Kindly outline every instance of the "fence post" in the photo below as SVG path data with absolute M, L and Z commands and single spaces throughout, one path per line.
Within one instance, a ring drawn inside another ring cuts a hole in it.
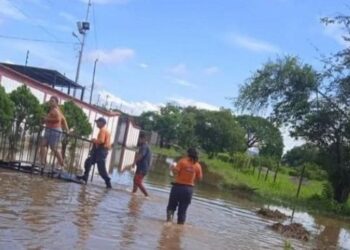
M 277 174 L 279 170 L 280 164 L 279 160 L 277 163 L 277 167 L 274 175 L 274 182 L 273 180 L 274 184 L 276 182 Z
M 259 181 L 260 177 L 262 170 L 262 166 L 260 164 L 259 168 L 258 177 L 258 179 Z
M 268 176 L 269 172 L 269 167 L 266 172 L 265 179 L 263 180 L 267 181 Z
M 35 144 L 35 150 L 34 157 L 32 165 L 31 173 L 33 173 L 33 170 L 36 164 L 37 157 L 39 145 L 39 139 L 42 131 L 42 127 L 41 126 L 38 132 Z M 43 173 L 43 169 L 41 169 L 41 176 Z
M 298 189 L 297 192 L 296 196 L 298 199 L 300 191 L 301 187 L 304 174 L 306 166 L 306 164 L 303 164 L 303 166 L 301 174 L 299 181 Z

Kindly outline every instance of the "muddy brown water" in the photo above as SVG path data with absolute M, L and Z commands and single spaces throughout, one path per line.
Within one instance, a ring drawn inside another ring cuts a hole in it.
M 304 212 L 296 212 L 294 222 L 302 223 L 313 234 L 309 242 L 287 239 L 267 228 L 273 221 L 259 217 L 255 212 L 261 205 L 215 189 L 205 185 L 196 187 L 193 201 L 188 210 L 188 222 L 185 226 L 169 225 L 164 222 L 165 214 L 171 179 L 168 173 L 167 165 L 163 159 L 154 161 L 152 169 L 145 181 L 151 195 L 147 200 L 141 194 L 131 195 L 132 174 L 127 172 L 123 174 L 113 171 L 113 190 L 106 190 L 99 176 L 86 186 L 0 169 L 0 249 L 168 249 L 217 249 L 283 249 L 287 240 L 296 249 L 350 249 L 350 230 L 347 222 L 308 214 Z M 271 206 L 272 210 L 277 208 L 288 215 L 293 211 L 285 208 Z

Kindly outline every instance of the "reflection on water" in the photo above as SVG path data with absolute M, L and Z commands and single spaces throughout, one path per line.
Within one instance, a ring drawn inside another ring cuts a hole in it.
M 0 170 L 0 249 L 188 249 L 283 249 L 285 238 L 267 228 L 273 221 L 258 217 L 255 212 L 259 205 L 232 195 L 228 193 L 224 193 L 207 186 L 200 186 L 195 189 L 195 195 L 188 212 L 188 224 L 181 226 L 174 224 L 169 225 L 165 223 L 165 210 L 172 178 L 169 174 L 168 167 L 163 158 L 156 158 L 153 162 L 152 170 L 146 177 L 146 184 L 150 190 L 151 198 L 146 200 L 142 195 L 131 195 L 132 174 L 128 172 L 121 174 L 116 170 L 111 174 L 114 186 L 114 190 L 105 190 L 103 180 L 98 177 L 86 186 L 62 182 L 38 176 L 33 176 L 16 172 Z M 289 240 L 296 249 L 350 249 L 349 232 L 347 223 L 321 217 L 313 217 L 306 213 L 296 212 L 294 221 L 302 223 L 312 232 L 313 238 L 310 242 L 306 243 L 295 240 Z M 291 210 L 284 210 L 288 215 Z
M 136 239 L 135 238 L 137 230 L 138 227 L 143 225 L 138 225 L 140 217 L 140 215 L 142 212 L 142 204 L 144 203 L 144 199 L 141 199 L 135 195 L 131 195 L 128 205 L 127 217 L 122 234 L 122 241 L 120 245 L 123 249 L 129 249 L 129 248 Z
M 181 246 L 181 237 L 184 233 L 185 227 L 177 225 L 173 225 L 173 226 L 165 224 L 164 225 L 161 230 L 161 236 L 159 240 L 159 248 L 157 249 L 164 250 L 170 250 L 168 249 L 177 250 L 182 249 Z

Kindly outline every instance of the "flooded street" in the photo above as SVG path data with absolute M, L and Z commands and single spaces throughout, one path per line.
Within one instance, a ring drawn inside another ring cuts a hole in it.
M 167 167 L 164 161 L 155 161 L 152 169 L 146 179 L 146 184 L 152 197 L 145 199 L 141 194 L 135 195 L 130 194 L 132 179 L 131 173 L 118 174 L 116 170 L 113 174 L 113 190 L 105 190 L 103 182 L 100 177 L 95 177 L 93 182 L 85 186 L 12 171 L 0 170 L 0 249 L 203 249 L 283 249 L 286 240 L 296 249 L 350 249 L 349 228 L 347 224 L 343 222 L 320 217 L 313 217 L 306 213 L 296 213 L 295 222 L 301 222 L 312 234 L 311 240 L 307 243 L 296 240 L 287 239 L 266 227 L 274 222 L 263 218 L 256 215 L 255 211 L 262 206 L 223 192 L 204 186 L 196 187 L 196 192 L 188 211 L 188 224 L 184 226 L 168 225 L 164 222 L 171 178 L 168 174 Z M 289 215 L 291 211 L 281 210 Z

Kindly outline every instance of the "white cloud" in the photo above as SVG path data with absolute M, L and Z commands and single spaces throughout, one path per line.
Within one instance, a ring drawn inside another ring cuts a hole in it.
M 186 64 L 181 63 L 179 64 L 178 64 L 174 66 L 169 68 L 168 71 L 171 74 L 175 76 L 182 77 L 188 74 L 188 69 L 186 65 Z
M 283 139 L 284 146 L 283 153 L 285 153 L 290 150 L 294 147 L 303 145 L 306 142 L 302 139 L 299 139 L 297 140 L 293 138 L 289 135 L 289 128 L 287 127 L 283 127 L 280 129 Z
M 105 90 L 98 91 L 101 96 L 102 100 L 107 101 L 108 103 L 112 102 L 113 103 L 112 107 L 117 108 L 124 112 L 134 115 L 140 115 L 142 112 L 147 111 L 159 111 L 162 104 L 157 104 L 146 101 L 132 102 L 126 101 L 119 97 Z M 108 106 L 110 105 L 109 103 Z
M 174 82 L 179 85 L 187 87 L 196 87 L 198 86 L 194 84 L 187 81 L 188 80 L 180 79 L 174 79 Z
M 92 3 L 95 4 L 125 4 L 129 2 L 129 0 L 92 0 Z M 90 1 L 88 0 L 79 0 L 82 2 L 87 3 Z
M 152 103 L 148 101 L 143 101 L 133 102 L 127 101 L 117 96 L 110 92 L 105 90 L 99 91 L 100 99 L 104 103 L 108 102 L 107 106 L 110 107 L 110 103 L 112 102 L 112 108 L 116 108 L 120 110 L 129 114 L 135 115 L 139 115 L 143 112 L 148 111 L 159 111 L 162 106 L 166 105 L 162 103 Z M 219 110 L 219 107 L 203 102 L 182 98 L 168 98 L 168 100 L 174 102 L 182 107 L 190 106 L 194 106 L 200 109 L 213 110 Z
M 333 24 L 325 25 L 324 28 L 324 32 L 327 36 L 332 38 L 338 42 L 341 46 L 347 47 L 349 46 L 349 42 L 345 41 L 343 38 L 343 36 L 348 35 L 346 31 L 342 25 L 340 24 L 335 23 Z
M 204 69 L 204 73 L 207 75 L 212 75 L 217 74 L 220 70 L 219 68 L 215 66 L 210 66 L 212 67 L 208 67 Z
M 149 66 L 149 65 L 144 63 L 140 63 L 139 66 L 140 67 L 144 69 L 148 68 Z
M 169 99 L 177 104 L 182 107 L 193 106 L 194 106 L 200 109 L 203 109 L 215 111 L 219 110 L 219 107 L 203 102 L 190 99 L 184 98 L 169 98 Z
M 119 64 L 128 61 L 134 57 L 135 55 L 135 51 L 131 49 L 127 48 L 116 48 L 108 51 L 106 50 L 97 50 L 91 51 L 86 54 L 86 59 L 90 61 L 95 61 L 96 58 L 98 58 L 100 62 L 108 64 Z
M 12 60 L 8 59 L 3 62 L 10 64 L 15 64 Z
M 254 52 L 263 52 L 276 53 L 280 52 L 280 49 L 276 46 L 270 43 L 264 41 L 258 40 L 254 38 L 240 35 L 230 35 L 227 39 L 229 43 Z
M 17 20 L 22 20 L 26 19 L 26 18 L 23 13 L 16 8 L 9 0 L 0 0 L 0 16 L 5 17 L 6 17 Z

